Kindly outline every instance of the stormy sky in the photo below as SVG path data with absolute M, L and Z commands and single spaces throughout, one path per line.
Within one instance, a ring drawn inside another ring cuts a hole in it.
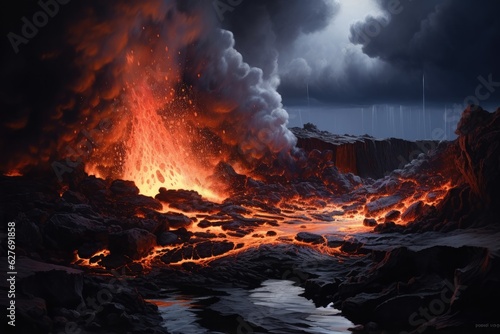
M 152 0 L 144 1 L 143 9 L 118 11 L 113 8 L 128 1 L 22 0 L 11 3 L 1 13 L 2 46 L 0 58 L 0 103 L 1 115 L 0 154 L 14 161 L 50 161 L 60 156 L 68 144 L 76 141 L 83 126 L 93 128 L 113 106 L 113 99 L 121 94 L 116 79 L 121 77 L 127 37 L 140 33 L 141 21 L 165 22 L 169 43 L 179 43 L 184 37 L 175 37 L 191 32 L 168 30 L 168 23 L 176 21 L 176 12 L 185 27 L 201 25 L 189 23 L 190 16 L 204 22 L 198 32 L 198 40 L 207 39 L 219 27 L 234 34 L 234 51 L 232 47 L 233 38 L 225 34 L 225 41 L 214 43 L 230 50 L 238 70 L 254 75 L 252 93 L 260 99 L 272 101 L 270 110 L 262 109 L 266 124 L 279 127 L 287 123 L 287 114 L 273 111 L 280 102 L 279 92 L 292 127 L 310 121 L 329 131 L 353 134 L 369 134 L 380 137 L 395 136 L 410 139 L 450 139 L 461 111 L 470 103 L 478 103 L 491 109 L 500 106 L 500 63 L 498 59 L 500 40 L 500 2 L 493 0 L 236 0 Z M 297 107 L 305 104 L 320 105 L 321 111 L 302 113 Z M 422 78 L 425 73 L 426 115 L 422 106 Z M 226 83 L 225 98 L 231 99 L 230 92 L 239 86 Z M 446 131 L 445 137 L 433 135 L 435 129 Z M 252 69 L 240 64 L 239 52 Z M 448 120 L 446 107 L 454 112 Z M 236 71 L 230 75 L 235 78 L 240 74 Z M 175 4 L 175 12 L 167 9 Z M 196 50 L 187 42 L 186 48 Z
M 468 96 L 475 96 L 480 76 L 489 81 L 500 82 L 500 64 L 498 55 L 500 42 L 499 1 L 407 0 L 264 0 L 260 1 L 243 1 L 231 11 L 226 10 L 221 24 L 235 33 L 236 47 L 250 64 L 263 68 L 266 73 L 277 71 L 281 80 L 279 91 L 286 101 L 303 98 L 308 84 L 311 98 L 327 103 L 344 104 L 399 103 L 420 101 L 422 97 L 422 76 L 425 72 L 427 98 L 429 102 L 463 103 Z M 500 83 L 479 92 L 479 101 L 499 101 Z

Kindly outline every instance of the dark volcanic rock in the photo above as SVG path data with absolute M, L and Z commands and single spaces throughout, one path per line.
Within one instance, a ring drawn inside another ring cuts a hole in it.
M 168 190 L 165 188 L 160 188 L 159 194 L 155 196 L 158 200 L 166 202 L 176 202 L 197 201 L 201 201 L 202 197 L 196 191 L 180 190 Z
M 343 245 L 344 241 L 344 236 L 340 235 L 327 235 L 326 238 L 327 242 L 327 246 L 333 248 L 339 247 Z
M 110 201 L 116 201 L 116 207 L 118 211 L 126 212 L 130 212 L 130 215 L 134 213 L 137 209 L 148 208 L 156 210 L 161 210 L 163 207 L 161 203 L 157 200 L 151 197 L 143 195 L 135 195 L 131 196 L 126 196 L 114 198 L 115 197 L 110 197 Z
M 381 140 L 368 136 L 356 137 L 358 136 L 338 135 L 333 134 L 313 128 L 291 128 L 291 130 L 298 139 L 297 146 L 304 149 L 308 152 L 315 150 L 328 151 L 327 155 L 332 163 L 343 173 L 353 173 L 362 177 L 368 177 L 377 179 L 394 170 L 401 167 L 401 159 L 409 162 L 416 152 L 427 153 L 429 147 L 437 146 L 438 143 L 433 141 L 418 141 L 416 142 L 393 138 Z
M 158 236 L 157 243 L 161 246 L 175 245 L 176 244 L 182 243 L 182 242 L 178 236 L 178 235 L 171 232 L 163 232 Z
M 49 333 L 53 325 L 53 320 L 48 315 L 47 305 L 44 299 L 38 297 L 24 298 L 18 295 L 16 298 L 16 327 L 17 333 Z M 6 328 L 5 333 L 9 332 Z
M 167 253 L 161 257 L 162 261 L 167 264 L 179 262 L 183 260 L 196 260 L 209 258 L 213 256 L 218 256 L 233 250 L 235 246 L 234 243 L 227 241 L 204 241 L 198 243 L 194 245 L 185 245 L 181 247 L 167 251 Z
M 146 230 L 151 233 L 154 234 L 160 233 L 164 231 L 164 230 L 168 228 L 160 219 L 160 221 L 153 219 L 138 219 L 138 221 L 133 223 L 136 223 L 131 226 L 133 226 Z
M 23 213 L 20 213 L 16 219 L 16 241 L 18 245 L 26 249 L 35 250 L 40 250 L 43 246 L 43 238 L 42 234 L 38 225 L 36 224 Z
M 455 132 L 459 135 L 458 141 L 460 148 L 460 156 L 457 165 L 474 195 L 478 197 L 480 202 L 476 203 L 483 208 L 491 208 L 493 199 L 498 200 L 500 192 L 500 144 L 500 108 L 494 113 L 489 113 L 479 107 L 471 106 L 465 110 Z M 492 209 L 498 211 L 498 207 Z
M 94 254 L 103 249 L 107 246 L 98 242 L 89 242 L 84 244 L 78 248 L 78 256 L 81 258 L 90 259 Z
M 477 106 L 469 106 L 463 113 L 456 131 L 459 137 L 440 159 L 449 163 L 442 166 L 442 173 L 451 174 L 455 173 L 459 176 L 454 183 L 454 187 L 450 189 L 442 201 L 436 206 L 436 210 L 425 210 L 416 219 L 416 224 L 410 224 L 410 230 L 426 230 L 430 228 L 435 229 L 447 230 L 458 227 L 465 228 L 490 224 L 497 225 L 500 208 L 498 200 L 500 196 L 500 162 L 498 158 L 500 154 L 500 109 L 493 113 L 488 112 Z M 438 221 L 430 225 L 429 221 Z
M 374 232 L 383 233 L 389 233 L 400 232 L 404 231 L 405 227 L 401 225 L 399 225 L 391 221 L 386 222 L 381 224 L 379 224 L 374 228 Z
M 112 234 L 109 235 L 109 249 L 111 254 L 118 255 L 118 254 L 125 255 L 135 260 L 139 259 L 147 255 L 156 245 L 156 236 L 145 230 L 136 228 Z
M 402 215 L 401 218 L 405 221 L 411 221 L 418 217 L 418 216 L 422 214 L 424 206 L 424 204 L 422 201 L 418 201 L 409 206 L 406 210 Z
M 105 276 L 94 276 L 88 273 L 84 275 L 82 271 L 67 267 L 45 263 L 18 256 L 16 266 L 18 274 L 16 284 L 16 333 L 56 333 L 77 332 L 86 333 L 90 332 L 105 333 L 129 332 L 134 333 L 168 333 L 161 325 L 162 319 L 156 306 L 146 302 L 135 287 L 129 285 L 126 279 L 109 274 Z M 3 308 L 4 300 L 0 299 Z
M 427 306 L 423 297 L 417 294 L 412 295 L 402 295 L 393 297 L 379 304 L 374 311 L 374 317 L 380 325 L 384 326 L 384 328 L 403 328 L 408 326 L 412 315 L 413 314 L 422 307 Z
M 500 206 L 496 205 L 500 196 L 500 161 L 498 157 L 500 156 L 500 130 L 500 108 L 494 113 L 489 113 L 479 107 L 470 106 L 465 110 L 455 132 L 459 135 L 458 142 L 460 149 L 460 154 L 457 162 L 457 166 L 471 190 L 468 200 L 470 206 L 470 210 L 482 210 L 487 209 L 491 213 L 500 211 Z M 461 209 L 456 207 L 457 211 Z
M 83 281 L 83 272 L 75 269 L 57 265 L 53 265 L 26 258 L 19 258 L 16 265 L 18 273 L 17 291 L 29 295 L 41 298 L 51 307 L 60 306 L 60 307 L 77 306 L 83 301 L 82 297 Z
M 396 205 L 401 201 L 401 197 L 396 195 L 392 195 L 390 196 L 382 197 L 367 204 L 366 207 L 366 213 L 369 214 L 376 214 L 380 212 L 390 208 Z
M 451 247 L 438 246 L 416 251 L 412 251 L 406 248 L 397 248 L 386 253 L 385 257 L 367 272 L 359 272 L 339 285 L 335 305 L 341 306 L 343 313 L 354 321 L 364 323 L 371 321 L 380 324 L 383 328 L 406 329 L 415 326 L 411 319 L 424 319 L 418 323 L 429 326 L 451 327 L 465 323 L 463 317 L 482 314 L 487 318 L 494 317 L 494 310 L 489 309 L 483 299 L 496 300 L 500 294 L 484 286 L 489 284 L 494 285 L 498 280 L 500 269 L 498 258 L 488 259 L 490 253 L 485 249 L 470 247 L 453 248 Z M 433 309 L 433 316 L 426 319 L 420 312 Z M 490 291 L 490 295 L 478 296 L 479 291 Z
M 325 240 L 323 236 L 307 232 L 300 232 L 296 235 L 295 239 L 306 243 L 315 244 L 320 244 L 325 242 Z
M 369 227 L 373 227 L 377 226 L 377 221 L 375 219 L 365 218 L 363 221 L 363 225 Z
M 227 190 L 232 191 L 240 191 L 245 189 L 247 178 L 246 176 L 236 173 L 232 166 L 224 162 L 220 162 L 215 168 L 215 172 L 214 173 L 213 178 L 220 183 L 227 185 Z
M 84 300 L 95 301 L 94 307 L 89 305 L 81 308 L 88 311 L 81 314 L 79 318 L 75 321 L 76 328 L 86 332 L 119 333 L 168 333 L 161 325 L 162 319 L 156 306 L 145 301 L 132 284 L 133 280 L 117 277 L 106 279 L 91 276 L 84 279 Z M 90 311 L 92 317 L 88 316 Z M 96 328 L 91 330 L 94 325 Z
M 94 176 L 87 176 L 82 180 L 78 186 L 79 190 L 88 198 L 95 198 L 96 194 L 97 194 L 101 191 L 105 191 L 107 187 L 107 183 L 103 179 L 97 178 Z
M 395 220 L 396 219 L 400 217 L 401 213 L 400 211 L 396 210 L 392 210 L 386 214 L 385 217 L 384 216 L 386 222 Z
M 316 305 L 320 305 L 324 307 L 327 307 L 333 295 L 337 292 L 338 286 L 338 282 L 325 282 L 324 280 L 320 279 L 311 278 L 311 279 L 306 280 L 304 288 L 305 289 L 304 294 L 307 298 L 314 299 Z
M 50 218 L 48 222 L 43 227 L 43 229 L 46 241 L 53 247 L 57 249 L 68 250 L 73 250 L 77 248 L 85 242 L 92 242 L 99 241 L 106 242 L 107 236 L 107 229 L 102 222 L 101 222 L 83 217 L 76 214 L 56 214 Z
M 218 208 L 218 205 L 203 199 L 201 195 L 195 191 L 183 190 L 172 190 L 163 187 L 159 189 L 159 193 L 155 197 L 156 200 L 166 203 L 171 207 L 181 210 L 185 212 L 212 212 Z
M 226 241 L 222 241 L 224 242 L 214 242 L 213 245 L 212 250 L 212 254 L 215 256 L 223 254 L 233 249 L 234 247 L 234 243 Z
M 186 229 L 186 228 L 183 227 L 176 230 L 172 231 L 171 232 L 177 235 L 179 239 L 183 242 L 188 242 L 192 236 L 194 234 Z
M 190 218 L 182 214 L 169 212 L 167 213 L 162 215 L 168 223 L 169 227 L 177 229 L 178 228 L 185 227 L 189 226 L 192 222 Z
M 365 249 L 363 244 L 355 240 L 347 240 L 342 243 L 340 250 L 346 253 L 357 254 L 364 254 L 369 253 L 369 251 Z
M 115 180 L 111 183 L 109 190 L 114 194 L 120 196 L 135 196 L 139 194 L 139 190 L 133 181 Z
M 134 215 L 139 211 L 146 211 L 147 209 L 160 210 L 163 208 L 161 202 L 151 197 L 139 194 L 139 190 L 132 181 L 114 180 L 108 187 L 108 182 L 93 176 L 84 176 L 75 189 L 70 189 L 64 193 L 69 193 L 68 197 L 70 203 L 81 201 L 78 197 L 78 193 L 82 193 L 86 200 L 82 203 L 89 203 L 92 207 L 93 211 L 103 214 L 111 215 L 121 217 L 129 217 Z
M 81 193 L 70 190 L 68 190 L 64 192 L 62 198 L 68 202 L 68 203 L 79 204 L 84 203 L 88 203 L 88 199 L 82 194 Z

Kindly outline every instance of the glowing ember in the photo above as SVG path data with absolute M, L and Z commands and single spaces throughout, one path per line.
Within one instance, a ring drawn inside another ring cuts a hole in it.
M 20 176 L 24 175 L 17 170 L 12 170 L 3 174 L 5 176 L 12 177 Z
M 103 266 L 99 264 L 100 260 L 109 255 L 110 251 L 108 249 L 104 249 L 99 251 L 92 255 L 89 259 L 83 258 L 81 258 L 75 251 L 75 259 L 72 263 L 83 267 L 98 268 L 104 268 Z

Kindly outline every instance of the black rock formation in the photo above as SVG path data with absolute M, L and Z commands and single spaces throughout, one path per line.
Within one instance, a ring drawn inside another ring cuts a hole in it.
M 362 177 L 368 177 L 376 179 L 380 178 L 396 169 L 401 168 L 422 153 L 426 154 L 437 146 L 439 142 L 433 141 L 416 141 L 416 142 L 393 138 L 385 139 L 377 139 L 368 135 L 360 136 L 340 135 L 332 134 L 326 131 L 321 131 L 313 126 L 309 126 L 305 128 L 299 128 L 295 127 L 290 129 L 298 139 L 297 146 L 308 152 L 315 150 L 325 151 L 330 150 L 332 154 L 331 160 L 341 173 L 352 173 Z

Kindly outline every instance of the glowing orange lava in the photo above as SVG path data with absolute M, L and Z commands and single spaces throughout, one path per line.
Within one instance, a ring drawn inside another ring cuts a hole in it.
M 150 91 L 141 87 L 132 89 L 131 96 L 133 112 L 133 119 L 131 133 L 127 143 L 127 152 L 124 163 L 123 178 L 135 181 L 142 194 L 152 196 L 157 195 L 159 187 L 165 187 L 171 189 L 183 189 L 194 190 L 209 199 L 218 199 L 219 197 L 216 193 L 210 190 L 206 180 L 211 172 L 208 168 L 204 169 L 198 166 L 198 159 L 189 147 L 192 142 L 192 135 L 181 120 L 165 120 L 157 113 L 160 107 Z
M 357 234 L 373 231 L 373 227 L 364 226 L 364 218 L 372 218 L 379 224 L 390 221 L 400 225 L 407 224 L 412 217 L 411 212 L 416 207 L 433 207 L 442 200 L 452 185 L 443 177 L 434 177 L 424 181 L 407 178 L 394 178 L 384 186 L 361 185 L 346 196 L 322 196 L 299 192 L 291 185 L 282 185 L 279 196 L 268 195 L 249 187 L 244 194 L 234 193 L 232 199 L 224 204 L 239 207 L 225 210 L 225 206 L 213 206 L 215 211 L 194 212 L 165 199 L 163 212 L 177 212 L 187 216 L 192 223 L 185 227 L 190 232 L 187 239 L 182 238 L 165 246 L 152 248 L 148 255 L 137 261 L 145 269 L 160 265 L 179 265 L 189 262 L 205 265 L 218 258 L 237 255 L 241 252 L 264 245 L 286 244 L 309 248 L 324 254 L 334 255 L 340 252 L 339 240 L 346 240 Z M 173 63 L 167 55 L 162 75 L 140 68 L 150 56 L 148 49 L 129 53 L 126 58 L 125 83 L 121 102 L 124 108 L 120 121 L 119 132 L 113 138 L 119 138 L 122 144 L 117 151 L 115 164 L 118 176 L 126 180 L 133 180 L 143 195 L 156 196 L 160 188 L 193 190 L 212 202 L 222 203 L 227 194 L 219 193 L 216 184 L 211 184 L 216 164 L 225 161 L 223 150 L 209 144 L 202 131 L 208 128 L 209 118 L 200 116 L 199 111 L 206 106 L 197 105 L 189 97 L 189 87 L 184 88 L 179 71 L 179 63 Z M 104 250 L 97 253 L 89 260 L 76 257 L 75 263 L 81 266 L 100 268 L 100 260 L 108 255 L 108 251 Z M 87 173 L 99 176 L 99 168 L 91 162 L 86 165 Z M 144 218 L 145 214 L 137 213 L 136 218 Z M 314 185 L 306 183 L 307 188 L 314 189 Z
M 10 171 L 9 171 L 3 174 L 4 176 L 13 177 L 22 176 L 24 175 L 17 170 L 12 170 Z
M 292 245 L 308 248 L 319 253 L 334 256 L 343 253 L 339 243 L 353 238 L 357 235 L 373 231 L 373 227 L 364 226 L 363 221 L 366 217 L 375 218 L 378 223 L 384 223 L 386 214 L 394 210 L 404 212 L 415 203 L 422 202 L 422 205 L 434 206 L 442 200 L 451 186 L 450 182 L 443 181 L 436 184 L 420 185 L 424 188 L 409 189 L 405 196 L 402 192 L 398 193 L 401 198 L 371 215 L 367 215 L 367 206 L 371 203 L 389 196 L 394 196 L 394 193 L 373 193 L 366 197 L 366 201 L 358 199 L 346 200 L 332 199 L 319 202 L 317 197 L 304 198 L 296 196 L 272 205 L 273 210 L 260 207 L 258 202 L 250 202 L 239 204 L 238 214 L 233 211 L 209 212 L 184 212 L 163 201 L 164 211 L 178 212 L 188 216 L 192 222 L 187 228 L 192 235 L 189 241 L 163 246 L 155 246 L 147 256 L 134 262 L 141 264 L 144 270 L 165 265 L 177 266 L 187 263 L 191 263 L 206 266 L 215 260 L 228 256 L 237 256 L 241 253 L 265 245 Z M 298 232 L 309 232 L 318 237 L 318 241 L 302 241 L 298 236 Z M 91 267 L 99 267 L 98 262 L 77 258 L 77 265 Z M 394 219 L 396 224 L 404 225 L 409 222 L 399 216 Z M 418 186 L 417 182 L 407 179 L 400 180 L 402 184 Z M 92 258 L 102 257 L 108 255 L 98 251 Z M 215 252 L 217 245 L 224 245 L 224 251 Z M 206 253 L 211 249 L 213 253 Z
M 76 251 L 75 252 L 75 258 L 73 262 L 72 263 L 83 267 L 96 268 L 104 268 L 104 267 L 100 265 L 98 260 L 99 258 L 103 258 L 109 255 L 110 251 L 108 249 L 104 249 L 99 251 L 94 254 L 88 259 L 82 258 L 78 255 Z
M 123 179 L 134 181 L 141 194 L 154 197 L 159 192 L 159 188 L 194 190 L 207 199 L 219 203 L 224 196 L 206 179 L 213 173 L 213 168 L 220 160 L 210 163 L 203 142 L 198 136 L 198 128 L 194 126 L 198 114 L 192 105 L 192 101 L 186 98 L 186 89 L 176 87 L 176 70 L 171 68 L 164 77 L 159 78 L 141 66 L 139 52 L 131 52 L 127 57 L 127 81 L 121 102 L 124 108 L 119 121 L 127 125 L 121 127 L 125 133 L 120 134 L 123 147 L 123 152 L 118 153 L 114 163 L 120 171 L 118 176 Z M 87 173 L 101 177 L 105 176 L 100 173 L 96 163 L 90 162 L 85 166 Z

